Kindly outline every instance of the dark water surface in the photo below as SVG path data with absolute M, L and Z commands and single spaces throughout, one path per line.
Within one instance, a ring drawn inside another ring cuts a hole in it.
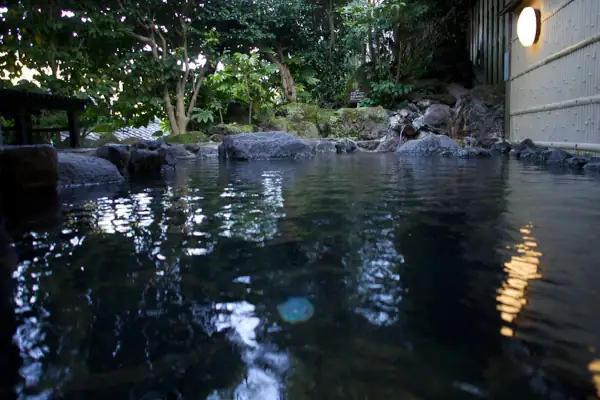
M 13 360 L 2 368 L 2 384 L 23 399 L 353 399 L 594 399 L 600 384 L 600 178 L 548 171 L 506 160 L 464 161 L 362 154 L 326 157 L 305 161 L 255 162 L 219 166 L 216 161 L 200 161 L 171 173 L 166 182 L 64 194 L 60 208 L 26 219 L 9 214 L 3 244 L 2 353 Z M 307 298 L 315 308 L 309 321 L 291 325 L 282 320 L 277 307 L 291 297 Z

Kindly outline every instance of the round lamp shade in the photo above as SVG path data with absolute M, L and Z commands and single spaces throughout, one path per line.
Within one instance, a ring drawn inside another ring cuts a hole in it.
M 518 18 L 517 29 L 518 38 L 523 46 L 529 47 L 536 43 L 539 37 L 540 29 L 540 17 L 538 11 L 531 7 L 525 7 Z

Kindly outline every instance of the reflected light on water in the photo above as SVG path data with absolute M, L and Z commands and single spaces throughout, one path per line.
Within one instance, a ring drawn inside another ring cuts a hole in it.
M 214 310 L 218 312 L 212 319 L 211 324 L 217 331 L 232 330 L 231 340 L 240 347 L 243 361 L 246 365 L 246 370 L 240 383 L 233 388 L 213 392 L 206 400 L 217 400 L 234 398 L 241 400 L 281 400 L 281 392 L 283 387 L 282 376 L 290 365 L 288 354 L 279 351 L 272 345 L 260 343 L 257 337 L 256 330 L 260 325 L 261 321 L 255 314 L 256 306 L 245 301 L 228 303 L 218 303 L 214 305 Z
M 588 367 L 592 375 L 593 382 L 596 388 L 597 395 L 600 397 L 600 359 L 598 359 L 591 362 Z
M 525 225 L 520 231 L 522 238 L 522 242 L 515 245 L 515 249 L 518 255 L 512 256 L 510 260 L 504 264 L 504 270 L 508 275 L 498 292 L 499 294 L 497 298 L 498 304 L 497 309 L 500 311 L 502 320 L 509 324 L 514 322 L 514 321 L 522 309 L 527 303 L 525 292 L 530 281 L 542 278 L 539 270 L 540 258 L 543 254 L 536 250 L 538 246 L 536 240 L 532 235 L 532 225 Z M 504 325 L 501 329 L 501 335 L 510 337 L 515 335 L 512 328 Z

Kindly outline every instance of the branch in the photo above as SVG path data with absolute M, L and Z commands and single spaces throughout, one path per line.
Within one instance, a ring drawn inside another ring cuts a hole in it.
M 180 22 L 182 30 L 183 42 L 184 60 L 185 66 L 185 70 L 183 80 L 183 84 L 184 86 L 187 82 L 189 78 L 190 71 L 189 62 L 188 50 L 187 45 L 188 45 L 187 40 L 187 30 L 183 18 L 180 18 Z
M 152 28 L 154 32 L 156 32 L 161 40 L 162 44 L 163 56 L 163 63 L 165 63 L 165 61 L 167 54 L 167 43 L 165 38 L 160 31 L 156 26 L 157 25 L 153 25 Z
M 195 80 L 193 89 L 193 93 L 188 106 L 187 116 L 188 120 L 195 105 L 199 90 L 202 84 L 203 79 L 207 70 L 207 66 L 210 65 L 210 60 L 208 57 L 205 64 L 201 69 Z

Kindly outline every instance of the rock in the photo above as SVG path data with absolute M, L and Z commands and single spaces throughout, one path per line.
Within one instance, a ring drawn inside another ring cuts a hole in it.
M 406 120 L 402 115 L 398 114 L 394 114 L 389 118 L 388 127 L 391 130 L 395 132 L 400 132 L 406 121 Z
M 402 137 L 411 138 L 415 137 L 417 135 L 417 131 L 412 124 L 407 124 L 403 126 L 401 130 L 401 135 Z
M 391 133 L 386 136 L 380 143 L 378 147 L 376 148 L 375 152 L 396 152 L 401 141 L 401 139 L 399 135 L 395 133 Z
M 188 152 L 195 154 L 200 150 L 200 145 L 198 144 L 185 144 L 184 147 Z
M 116 167 L 112 162 L 105 159 L 93 156 L 87 156 L 64 152 L 58 152 L 58 161 L 59 185 L 67 187 L 71 186 L 110 183 L 120 183 L 124 181 L 123 177 Z
M 465 147 L 474 147 L 476 146 L 477 140 L 474 138 L 469 136 L 465 136 L 463 139 L 463 143 Z
M 565 160 L 566 163 L 571 167 L 575 169 L 582 169 L 588 163 L 588 159 L 585 157 L 574 156 L 576 157 L 571 157 Z
M 545 161 L 549 164 L 561 164 L 565 163 L 567 159 L 572 158 L 573 156 L 567 152 L 563 150 L 557 149 L 553 149 L 555 150 L 550 150 L 544 153 L 544 157 Z
M 196 154 L 197 157 L 204 158 L 217 158 L 218 156 L 218 145 L 201 145 L 199 148 L 198 152 Z
M 418 118 L 413 121 L 413 126 L 418 130 L 424 129 L 438 134 L 444 134 L 450 131 L 452 112 L 449 106 L 441 104 L 434 104 L 427 109 L 424 115 Z
M 422 138 L 409 141 L 401 145 L 397 150 L 398 153 L 409 154 L 415 154 L 422 155 L 440 153 L 444 151 L 454 151 L 460 149 L 460 146 L 452 139 L 444 135 L 430 134 Z
M 386 110 L 381 107 L 361 107 L 359 108 L 344 108 L 337 111 L 329 120 L 329 129 L 332 135 L 338 137 L 354 137 L 360 140 L 370 140 L 379 139 L 385 136 L 388 132 L 388 128 L 389 118 Z
M 179 145 L 173 144 L 175 145 L 164 146 L 160 147 L 166 152 L 166 164 L 172 165 L 181 160 L 191 160 L 195 159 L 195 154 L 191 153 L 192 152 L 187 151 L 183 145 Z
M 129 163 L 131 156 L 130 151 L 130 147 L 126 145 L 122 145 L 108 144 L 96 150 L 95 156 L 109 161 L 115 165 L 120 173 L 123 175 L 126 173 Z
M 43 192 L 55 193 L 58 179 L 57 153 L 54 147 L 47 145 L 30 145 L 28 146 L 5 146 L 0 152 L 0 188 L 4 195 L 12 195 L 24 193 Z
M 522 151 L 529 148 L 530 149 L 536 149 L 537 147 L 534 142 L 530 139 L 525 139 L 516 146 L 515 145 L 515 150 L 520 151 Z
M 143 149 L 148 149 L 149 147 L 148 143 L 144 141 L 140 141 L 136 143 L 135 143 L 131 146 L 132 148 Z M 157 145 L 156 147 L 158 147 Z
M 494 145 L 493 150 L 504 154 L 508 154 L 511 150 L 511 145 L 507 142 L 499 142 Z
M 457 101 L 457 100 L 454 96 L 450 94 L 439 93 L 437 94 L 427 95 L 427 99 L 431 100 L 434 103 L 443 104 L 447 105 L 451 107 L 454 107 Z
M 223 159 L 242 160 L 263 159 L 308 157 L 313 154 L 311 147 L 303 141 L 287 133 L 275 131 L 276 132 L 250 133 L 231 136 L 226 136 L 219 147 L 219 156 Z
M 138 149 L 145 150 L 147 149 L 152 150 L 156 150 L 160 147 L 162 143 L 156 140 L 142 140 L 144 141 L 139 141 L 130 146 L 133 149 Z
M 469 147 L 471 148 L 467 148 L 459 149 L 453 152 L 453 154 L 460 158 L 476 158 L 489 157 L 491 156 L 491 152 L 489 150 L 481 148 L 473 147 Z
M 334 141 L 326 140 L 320 140 L 322 141 L 318 141 L 318 142 L 314 148 L 315 153 L 323 153 L 336 152 L 336 144 Z
M 518 158 L 531 158 L 535 156 L 537 157 L 537 154 L 540 153 L 540 149 L 534 144 L 534 142 L 529 139 L 525 139 L 520 143 L 518 145 L 514 146 L 510 153 L 513 154 Z
M 222 142 L 224 135 L 216 134 L 211 136 L 210 135 L 209 139 L 211 142 L 218 143 Z
M 451 125 L 451 133 L 454 137 L 463 136 L 470 136 L 479 140 L 486 139 L 490 139 L 495 142 L 504 137 L 504 104 L 505 98 L 504 93 L 490 89 L 483 89 L 477 88 L 470 91 L 467 95 L 463 95 L 458 102 L 455 108 L 455 116 Z
M 129 171 L 131 175 L 135 177 L 154 176 L 159 175 L 163 166 L 167 163 L 166 154 L 166 150 L 162 149 L 155 150 L 133 149 L 131 152 L 131 158 L 129 166 Z
M 367 141 L 357 141 L 356 144 L 359 148 L 360 149 L 368 151 L 375 151 L 381 143 L 381 141 L 379 140 L 371 140 Z
M 600 157 L 593 157 L 588 160 L 584 167 L 585 170 L 596 171 L 600 171 Z
M 338 140 L 335 144 L 335 148 L 337 153 L 351 153 L 356 152 L 358 148 L 357 143 L 350 139 L 345 138 Z
M 419 109 L 424 110 L 428 109 L 429 107 L 433 105 L 433 103 L 432 101 L 428 99 L 424 99 L 417 102 L 416 104 Z

